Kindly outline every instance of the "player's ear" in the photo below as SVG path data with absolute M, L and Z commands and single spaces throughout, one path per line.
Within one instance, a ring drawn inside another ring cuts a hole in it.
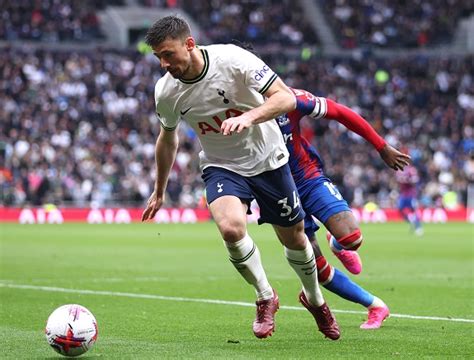
M 188 51 L 192 51 L 195 47 L 196 46 L 194 38 L 190 36 L 185 39 L 185 44 L 186 48 Z

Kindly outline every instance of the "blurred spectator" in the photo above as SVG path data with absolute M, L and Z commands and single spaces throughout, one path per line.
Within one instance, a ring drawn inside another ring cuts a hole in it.
M 380 47 L 419 47 L 436 45 L 447 42 L 452 39 L 458 22 L 463 17 L 467 17 L 474 12 L 474 5 L 473 1 L 457 0 L 427 0 L 405 1 L 377 0 L 319 0 L 321 6 L 326 12 L 328 19 L 339 38 L 343 47 L 352 48 L 369 45 Z
M 120 4 L 121 1 L 102 0 L 98 1 L 86 0 L 18 0 L 12 1 L 4 0 L 0 0 L 1 17 L 0 28 L 0 39 L 9 41 L 28 40 L 51 42 L 66 41 L 78 41 L 83 42 L 103 38 L 99 25 L 99 20 L 96 12 L 107 4 Z
M 288 47 L 300 45 L 306 43 L 316 44 L 318 42 L 313 30 L 307 23 L 298 2 L 287 0 L 249 0 L 245 1 L 235 0 L 216 0 L 212 1 L 202 0 L 183 0 L 179 1 L 161 0 L 141 0 L 142 5 L 175 8 L 177 4 L 190 14 L 203 29 L 207 37 L 215 43 L 230 43 L 233 39 L 258 45 L 274 46 L 279 44 Z

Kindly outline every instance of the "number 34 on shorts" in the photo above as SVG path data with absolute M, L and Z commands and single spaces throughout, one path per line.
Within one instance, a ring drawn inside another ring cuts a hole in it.
M 298 216 L 298 212 L 292 216 L 293 210 L 297 210 L 297 208 L 301 206 L 300 200 L 298 195 L 296 191 L 293 191 L 293 207 L 289 205 L 288 204 L 288 198 L 286 197 L 278 201 L 278 205 L 279 203 L 282 207 L 280 215 L 282 217 L 289 217 L 288 221 L 292 221 Z

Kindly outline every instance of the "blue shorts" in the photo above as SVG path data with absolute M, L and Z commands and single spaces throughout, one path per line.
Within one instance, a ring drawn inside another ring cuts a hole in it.
M 407 208 L 413 211 L 416 209 L 417 205 L 416 199 L 414 197 L 410 196 L 400 196 L 398 202 L 398 206 L 399 210 L 407 209 Z
M 300 204 L 296 187 L 289 168 L 288 164 L 285 165 L 275 170 L 265 172 L 255 176 L 249 177 L 245 177 L 231 171 L 222 168 L 214 167 L 205 168 L 203 172 L 202 177 L 206 185 L 206 189 L 207 203 L 209 204 L 216 199 L 222 196 L 229 195 L 235 196 L 248 203 L 255 199 L 260 208 L 260 215 L 259 224 L 266 223 L 287 227 L 291 226 L 304 219 L 305 213 Z
M 318 219 L 321 223 L 326 223 L 330 217 L 344 211 L 351 211 L 349 206 L 340 193 L 331 181 L 331 180 L 324 176 L 318 176 L 320 177 L 305 180 L 303 184 L 298 184 L 298 189 L 303 208 L 307 214 L 305 221 L 305 233 L 309 236 L 319 229 L 319 227 L 310 216 L 312 215 Z
M 308 214 L 307 214 L 304 220 L 304 229 L 305 233 L 309 239 L 319 230 L 320 226 L 319 227 L 313 218 L 312 215 Z

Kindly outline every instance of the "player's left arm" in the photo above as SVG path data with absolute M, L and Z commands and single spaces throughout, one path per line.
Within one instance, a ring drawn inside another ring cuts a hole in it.
M 391 168 L 395 170 L 402 170 L 405 166 L 409 165 L 410 156 L 399 151 L 385 142 L 385 141 L 365 119 L 354 111 L 349 108 L 330 99 L 321 99 L 326 102 L 326 112 L 324 117 L 338 121 L 352 131 L 363 137 L 366 141 L 370 142 L 379 153 L 384 162 Z
M 296 101 L 295 96 L 292 91 L 288 88 L 280 78 L 276 78 L 276 79 L 267 90 L 262 94 L 266 97 L 266 101 L 261 105 L 246 112 L 239 116 L 227 119 L 222 123 L 221 128 L 222 135 L 229 135 L 234 132 L 239 133 L 253 125 L 274 119 L 278 116 L 294 110 L 296 106 Z

